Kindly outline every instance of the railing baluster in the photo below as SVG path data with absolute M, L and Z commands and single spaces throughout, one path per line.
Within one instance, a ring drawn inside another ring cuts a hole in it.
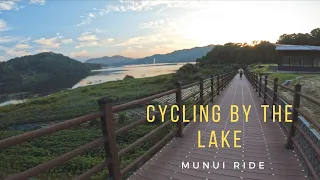
M 261 92 L 262 78 L 262 74 L 259 74 L 259 97 L 261 97 Z
M 213 102 L 214 96 L 214 75 L 211 75 L 211 102 Z
M 201 76 L 200 83 L 200 104 L 203 105 L 204 101 L 204 92 L 203 83 L 203 79 Z
M 278 109 L 274 107 L 277 100 L 277 95 L 278 87 L 277 83 L 278 85 L 278 78 L 274 78 L 273 89 L 273 94 L 272 107 L 271 114 L 271 118 L 273 118 L 273 113 L 274 109 Z
M 101 113 L 101 124 L 103 137 L 108 140 L 104 143 L 104 147 L 106 154 L 107 158 L 111 161 L 109 165 L 108 166 L 110 178 L 113 180 L 120 180 L 122 179 L 120 171 L 120 165 L 116 144 L 116 140 L 113 117 L 112 106 L 112 101 L 110 98 L 104 97 L 106 98 L 99 99 L 98 102 Z
M 267 96 L 267 83 L 268 85 L 267 81 L 268 83 L 267 78 L 269 76 L 265 75 L 264 86 L 264 91 L 263 104 L 267 105 L 265 104 L 267 104 L 266 100 Z
M 218 73 L 217 78 L 217 95 L 219 95 L 220 91 L 220 86 L 219 79 L 220 75 Z
M 178 81 L 176 84 L 177 88 L 176 97 L 176 103 L 179 108 L 178 112 L 177 112 L 179 119 L 177 123 L 176 122 L 177 126 L 177 130 L 178 128 L 176 136 L 181 137 L 183 136 L 183 131 L 182 133 L 183 128 L 182 117 L 182 89 L 181 82 Z
M 223 92 L 224 86 L 224 73 L 222 73 L 221 77 L 222 75 L 221 80 L 221 89 Z
M 289 149 L 293 149 L 293 144 L 292 139 L 295 135 L 296 127 L 297 126 L 298 112 L 297 110 L 300 106 L 300 95 L 297 93 L 301 92 L 301 86 L 300 84 L 296 84 L 294 87 L 294 93 L 292 109 L 292 121 L 291 128 L 289 134 L 289 138 L 288 136 L 287 141 L 286 148 Z

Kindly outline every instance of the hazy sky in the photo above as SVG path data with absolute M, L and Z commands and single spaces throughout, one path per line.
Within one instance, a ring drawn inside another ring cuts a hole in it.
M 202 46 L 210 44 L 223 44 L 229 42 L 251 42 L 255 40 L 266 40 L 275 42 L 282 33 L 306 33 L 320 26 L 320 1 L 257 1 L 217 1 L 213 0 L 207 1 L 170 1 L 130 1 L 126 0 L 120 1 L 113 0 L 105 1 L 83 0 L 79 1 L 73 0 L 4 0 L 0 0 L 0 62 L 15 57 L 47 51 L 60 53 L 81 60 L 95 57 L 116 55 L 116 54 L 133 57 L 142 57 L 158 53 L 167 53 L 178 49 L 189 48 L 196 46 Z

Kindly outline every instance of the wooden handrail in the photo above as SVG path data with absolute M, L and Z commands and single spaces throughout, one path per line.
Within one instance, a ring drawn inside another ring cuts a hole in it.
M 300 133 L 303 138 L 307 141 L 315 152 L 316 156 L 320 157 L 320 151 L 318 147 L 302 129 L 297 122 L 298 120 L 298 116 L 300 115 L 316 128 L 316 129 L 320 131 L 320 123 L 313 119 L 303 111 L 301 110 L 300 105 L 300 96 L 320 106 L 320 100 L 315 99 L 301 92 L 301 85 L 296 83 L 294 89 L 284 86 L 278 83 L 278 79 L 276 77 L 273 82 L 274 88 L 270 89 L 273 94 L 273 105 L 278 98 L 279 98 L 285 101 L 285 103 L 290 104 L 288 99 L 282 95 L 278 91 L 278 86 L 294 93 L 293 102 L 292 113 L 292 117 L 293 123 L 290 130 L 284 126 L 288 133 L 287 143 L 286 146 L 289 149 L 293 149 L 293 145 L 301 155 L 302 158 L 314 179 L 319 180 L 319 176 L 318 175 L 307 156 L 306 156 L 298 142 L 294 139 L 296 129 Z M 262 86 L 261 79 L 263 78 L 258 78 L 260 79 L 259 84 L 259 97 L 261 92 L 261 87 L 265 87 L 264 94 L 263 98 L 265 103 L 265 99 L 267 92 L 267 81 L 271 82 L 265 78 L 265 82 Z M 258 76 L 248 71 L 248 79 L 252 84 L 254 80 L 253 76 Z
M 300 92 L 298 92 L 298 96 L 299 95 L 304 98 L 314 103 L 319 106 L 320 106 L 320 100 L 313 98 L 312 97 L 307 95 Z
M 299 108 L 297 110 L 300 115 L 301 113 L 302 117 L 303 117 L 309 122 L 316 127 L 317 130 L 320 131 L 320 123 L 319 123 L 313 119 L 303 111 Z
M 142 143 L 148 139 L 152 137 L 158 133 L 163 129 L 172 123 L 171 121 L 168 121 L 164 123 L 160 126 L 150 132 L 139 139 L 133 143 L 129 145 L 123 149 L 119 151 L 118 156 L 121 157 L 128 153 L 129 153 L 134 150 L 134 148 L 138 145 Z
M 294 89 L 288 87 L 281 84 L 277 83 L 278 87 L 279 85 L 280 87 L 285 89 L 291 92 L 294 92 Z
M 175 129 L 173 130 L 161 140 L 146 152 L 132 163 L 126 167 L 122 170 L 121 169 L 121 174 L 126 174 L 130 171 L 132 170 L 139 164 L 149 156 L 153 155 L 155 153 L 169 140 L 176 134 L 177 129 Z
M 127 103 L 116 106 L 115 105 L 112 109 L 113 112 L 123 111 L 124 110 L 130 109 L 130 108 L 140 104 L 144 104 L 149 102 L 153 100 L 164 96 L 167 95 L 174 93 L 176 93 L 177 89 L 173 89 L 171 90 L 157 94 L 152 96 L 137 100 Z
M 171 121 L 167 121 L 155 129 L 125 148 L 118 152 L 116 149 L 116 142 L 115 137 L 136 127 L 147 122 L 145 117 L 114 131 L 113 124 L 113 114 L 117 112 L 134 108 L 141 105 L 143 106 L 153 100 L 171 94 L 176 93 L 176 104 L 181 107 L 182 98 L 181 97 L 181 89 L 183 89 L 197 85 L 200 85 L 200 90 L 187 96 L 183 100 L 190 98 L 200 93 L 202 99 L 195 100 L 192 105 L 188 107 L 188 109 L 195 104 L 200 103 L 207 104 L 213 100 L 214 96 L 219 94 L 219 91 L 223 90 L 232 79 L 232 78 L 235 73 L 227 73 L 225 74 L 213 76 L 204 80 L 183 86 L 179 85 L 174 89 L 156 94 L 151 96 L 130 102 L 116 106 L 111 106 L 112 100 L 108 98 L 103 98 L 98 101 L 100 110 L 100 112 L 93 113 L 72 119 L 43 128 L 15 136 L 0 140 L 0 149 L 6 148 L 47 135 L 52 134 L 58 131 L 79 125 L 86 122 L 100 118 L 102 127 L 102 137 L 64 154 L 56 158 L 46 162 L 20 173 L 8 177 L 7 179 L 24 179 L 36 176 L 42 172 L 49 170 L 71 159 L 76 156 L 81 154 L 102 144 L 103 144 L 107 155 L 104 162 L 95 166 L 84 173 L 76 177 L 77 180 L 89 179 L 94 174 L 108 168 L 110 174 L 114 180 L 119 180 L 128 172 L 148 156 L 155 152 L 168 140 L 174 135 L 181 137 L 183 136 L 178 134 L 181 134 L 183 126 L 182 122 L 167 135 L 149 150 L 124 169 L 120 171 L 120 167 L 119 156 L 122 156 L 134 150 L 135 147 L 171 124 Z M 211 85 L 204 88 L 202 83 L 209 81 Z M 209 88 L 205 93 L 209 93 L 204 97 L 204 91 Z M 156 112 L 152 115 L 158 115 L 160 112 Z M 213 91 L 217 88 L 217 94 Z M 168 106 L 170 107 L 175 104 L 169 104 Z M 217 81 L 213 80 L 217 77 Z
M 91 120 L 94 120 L 100 117 L 102 115 L 99 113 L 93 113 L 91 114 L 79 117 L 69 120 L 59 123 L 43 128 L 36 130 L 28 132 L 15 136 L 10 137 L 2 140 L 0 140 L 0 149 L 6 148 L 12 146 L 28 141 L 41 137 L 45 135 L 52 134 L 58 131 L 72 127 L 76 125 L 84 123 Z
M 195 92 L 194 92 L 183 98 L 182 101 L 186 101 L 188 99 L 197 95 L 198 93 L 199 95 L 200 90 Z
M 182 86 L 182 89 L 184 89 L 194 86 L 198 85 L 201 83 L 199 81 L 186 85 Z
M 107 167 L 110 162 L 110 160 L 109 159 L 105 159 L 103 163 L 95 166 L 84 173 L 76 177 L 75 180 L 85 180 L 90 179 L 91 176 L 101 171 L 105 168 Z
M 104 138 L 100 138 L 84 145 L 74 150 L 64 154 L 51 160 L 39 165 L 20 173 L 13 175 L 6 179 L 7 180 L 16 180 L 27 179 L 31 177 L 35 176 L 47 170 L 49 170 L 71 159 L 76 156 L 81 154 L 89 150 L 98 146 L 104 142 Z

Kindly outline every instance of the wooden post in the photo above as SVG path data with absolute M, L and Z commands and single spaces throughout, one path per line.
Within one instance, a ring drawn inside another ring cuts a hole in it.
M 182 129 L 183 131 L 182 115 L 182 89 L 181 82 L 178 81 L 176 84 L 177 88 L 176 97 L 176 104 L 179 108 L 178 112 L 177 113 L 177 114 L 179 118 L 178 122 L 176 123 L 177 125 L 177 132 L 176 136 L 178 137 L 182 137 L 183 136 Z
M 256 92 L 258 92 L 258 74 L 255 74 L 255 82 L 256 88 Z
M 214 96 L 214 75 L 211 75 L 211 102 L 213 102 Z
M 261 97 L 261 90 L 262 80 L 262 76 L 263 75 L 259 74 L 259 97 Z
M 267 75 L 265 75 L 265 79 L 264 84 L 265 82 L 264 91 L 263 104 L 265 105 L 268 103 L 266 102 L 267 96 L 267 81 L 268 83 L 267 79 Z
M 200 105 L 203 105 L 204 101 L 204 92 L 203 83 L 203 79 L 201 76 L 200 83 Z
M 277 100 L 277 95 L 278 87 L 277 83 L 278 85 L 278 78 L 274 78 L 273 89 L 273 98 L 272 103 L 273 107 L 272 105 L 271 116 L 272 119 L 273 117 L 273 113 L 275 104 Z
M 120 164 L 117 149 L 116 143 L 116 139 L 114 125 L 114 121 L 112 109 L 112 101 L 109 97 L 105 97 L 103 98 L 98 100 L 99 107 L 101 114 L 101 125 L 103 137 L 105 138 L 104 147 L 106 153 L 106 157 L 111 160 L 110 161 L 109 165 L 108 163 L 109 174 L 111 179 L 114 180 L 120 180 L 122 179 L 120 171 Z
M 292 139 L 295 135 L 296 128 L 297 124 L 298 114 L 297 110 L 300 106 L 300 95 L 297 93 L 301 92 L 301 86 L 300 84 L 296 84 L 294 87 L 294 93 L 292 109 L 292 121 L 291 128 L 289 134 L 289 138 L 288 136 L 287 141 L 286 148 L 289 149 L 293 149 L 293 144 Z
M 217 95 L 219 95 L 220 89 L 219 77 L 220 75 L 218 73 L 217 78 Z

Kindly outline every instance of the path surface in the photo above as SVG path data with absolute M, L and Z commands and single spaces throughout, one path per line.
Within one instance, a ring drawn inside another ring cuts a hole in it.
M 286 137 L 283 130 L 278 123 L 273 123 L 269 117 L 266 123 L 263 122 L 263 110 L 260 106 L 262 102 L 246 78 L 240 79 L 237 75 L 219 96 L 214 100 L 214 104 L 220 105 L 221 109 L 221 119 L 219 123 L 215 123 L 211 121 L 208 123 L 193 123 L 189 124 L 183 138 L 175 138 L 138 170 L 127 179 L 132 180 L 163 180 L 170 179 L 193 180 L 203 179 L 222 180 L 247 179 L 262 180 L 299 180 L 308 179 L 295 152 L 284 148 Z M 240 113 L 242 104 L 252 106 L 249 114 L 249 122 L 245 122 L 244 117 L 241 112 L 237 123 L 230 123 L 229 109 L 231 104 L 238 105 Z M 216 131 L 219 148 L 212 147 L 208 147 L 200 149 L 197 147 L 198 137 L 198 130 L 202 131 L 201 138 L 201 144 L 208 144 L 212 129 Z M 264 169 L 234 169 L 234 162 L 257 162 L 255 163 L 264 162 Z M 220 148 L 221 130 L 231 130 L 229 137 L 230 148 Z M 233 130 L 241 130 L 240 139 L 241 148 L 233 148 L 233 134 Z M 189 169 L 182 169 L 182 162 L 190 162 Z M 219 162 L 219 169 L 212 168 L 212 161 L 215 162 L 216 167 Z M 193 161 L 197 167 L 197 162 L 201 162 L 198 169 L 193 168 Z M 210 162 L 210 168 L 203 167 L 203 162 L 207 163 Z M 225 169 L 222 168 L 222 162 L 225 162 Z

